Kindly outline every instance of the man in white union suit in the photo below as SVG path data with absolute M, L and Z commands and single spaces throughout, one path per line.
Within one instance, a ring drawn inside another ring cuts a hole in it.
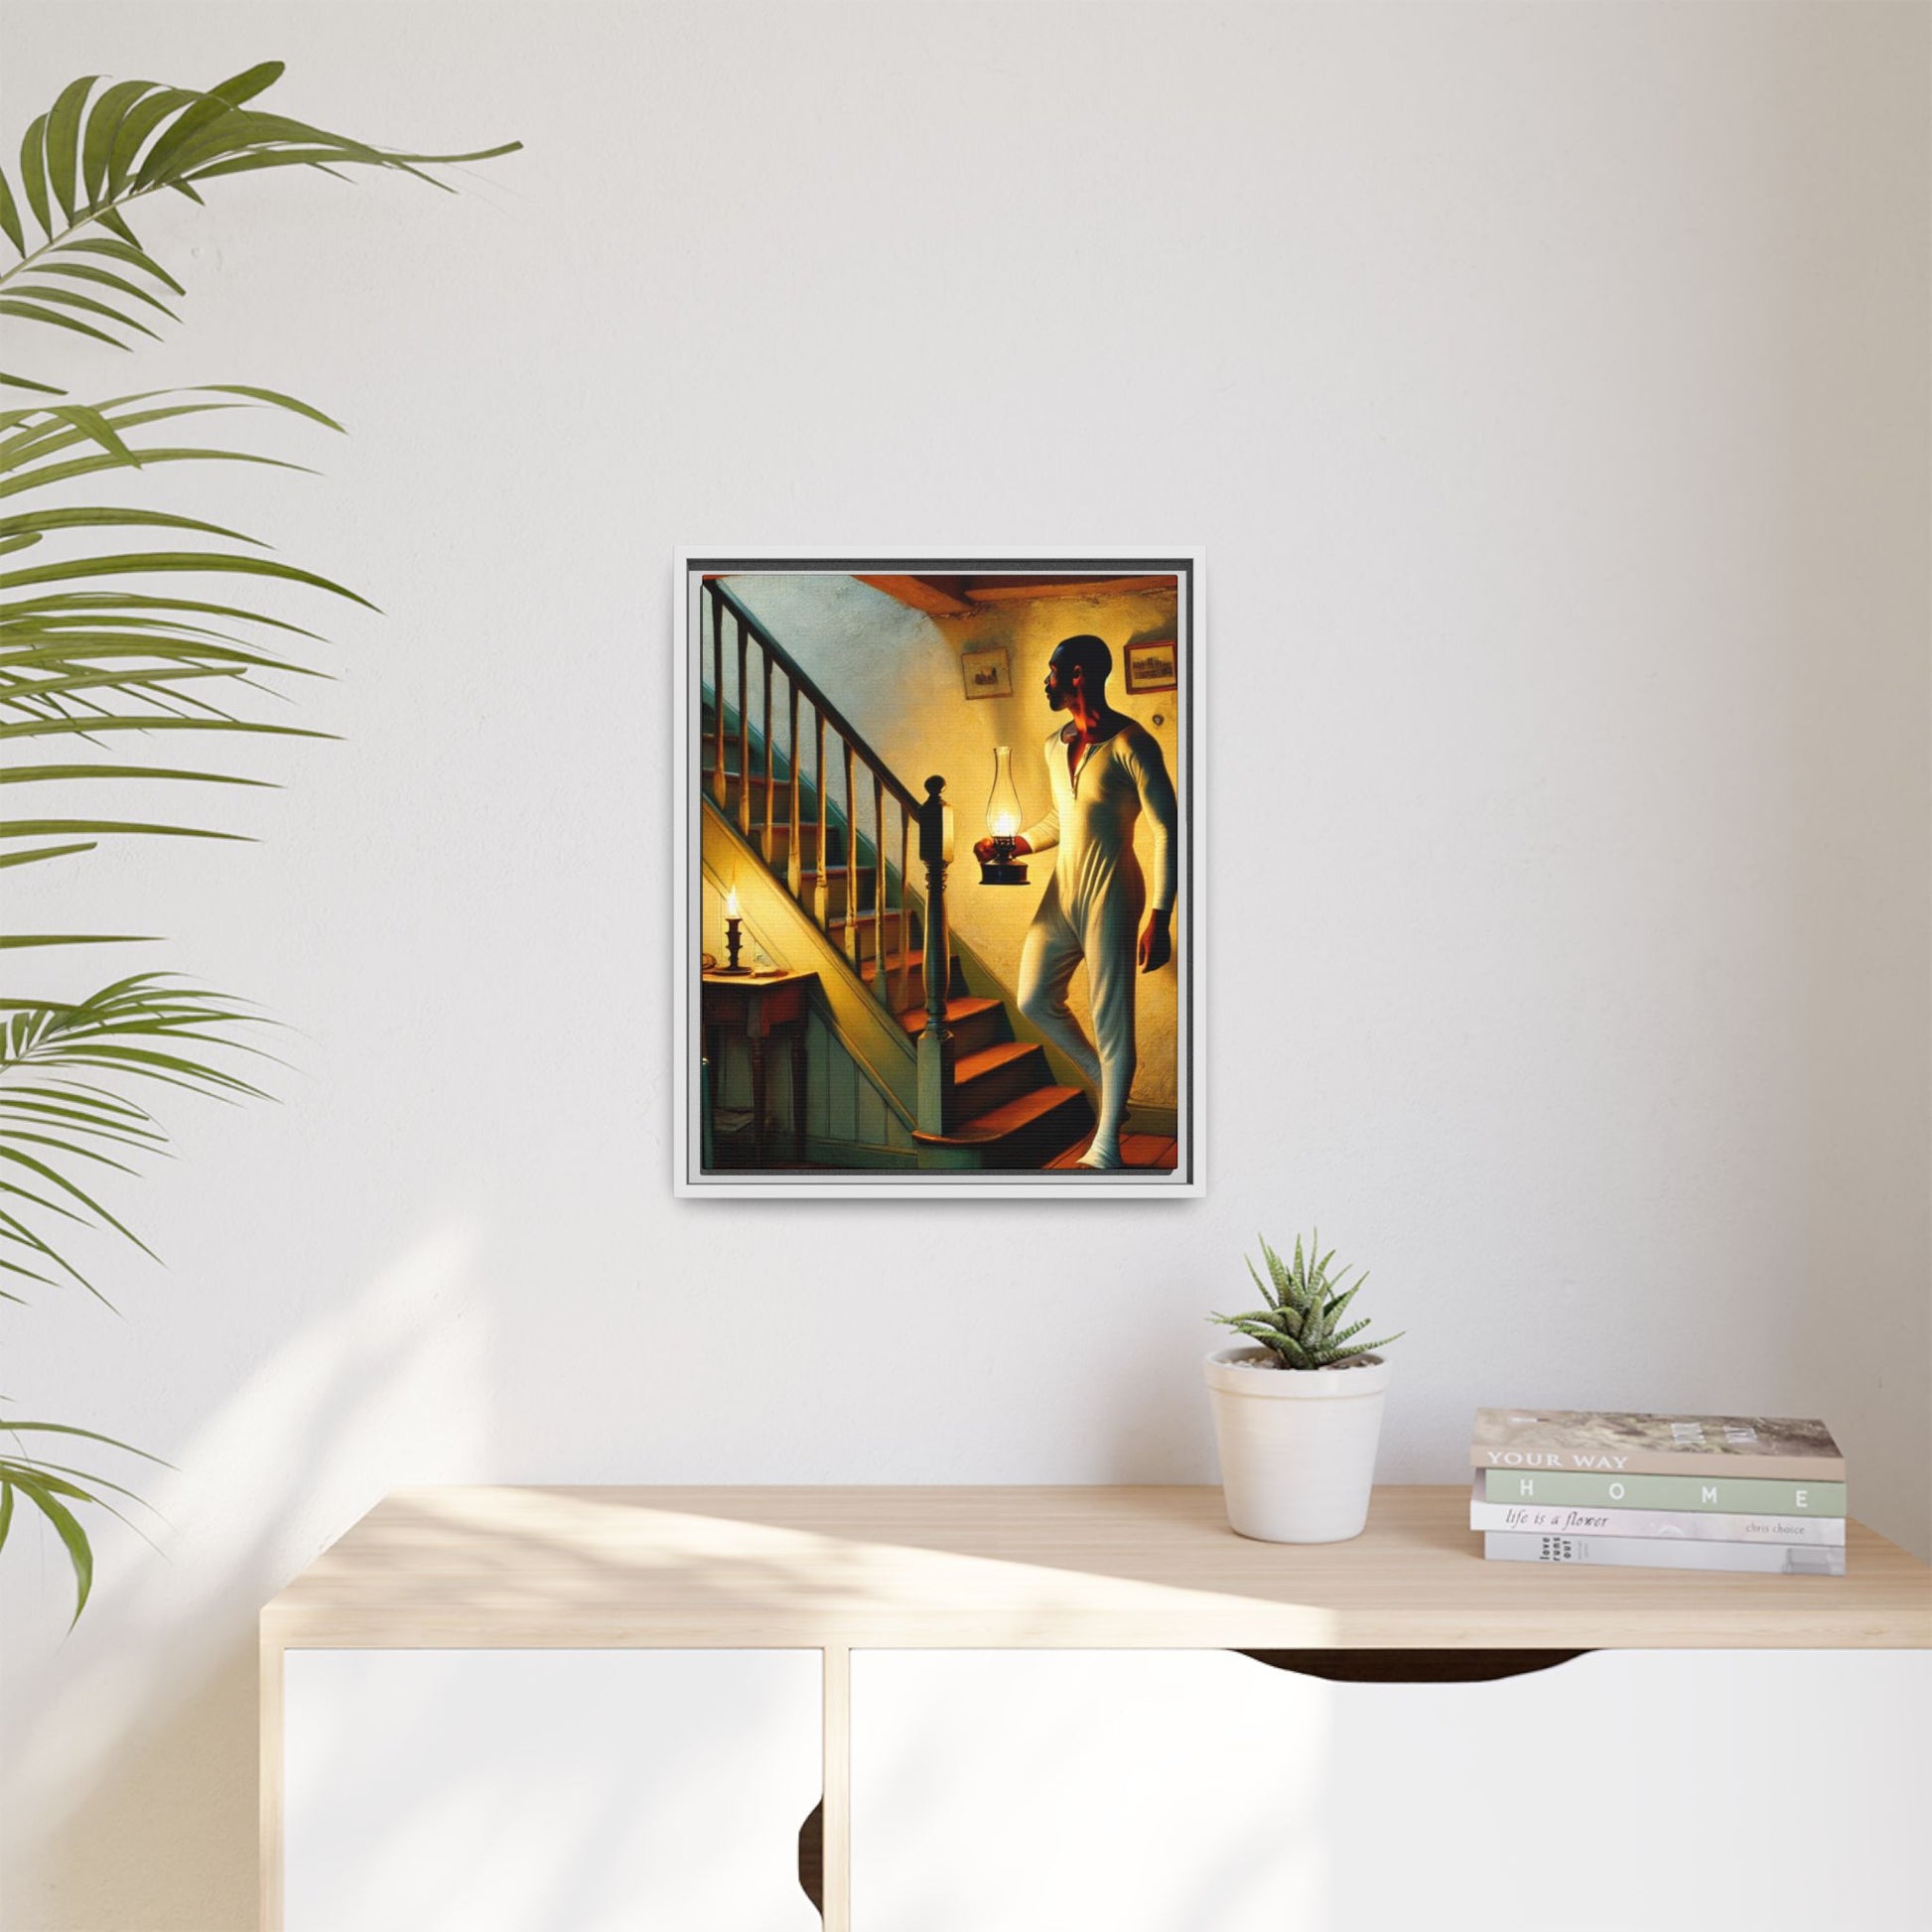
M 1054 873 L 1023 943 L 1018 992 L 1025 1016 L 1100 1089 L 1099 1122 L 1079 1166 L 1103 1172 L 1121 1169 L 1120 1134 L 1136 1069 L 1135 971 L 1154 972 L 1172 955 L 1171 918 L 1176 892 L 1176 799 L 1159 744 L 1140 724 L 1108 707 L 1105 694 L 1113 656 L 1103 639 L 1082 634 L 1065 639 L 1053 650 L 1043 686 L 1049 706 L 1070 719 L 1044 743 L 1053 806 L 1014 842 L 1018 854 L 1059 848 Z M 1148 888 L 1135 852 L 1134 833 L 1143 810 L 1155 827 L 1153 906 L 1141 928 Z M 1066 987 L 1084 961 L 1096 1040 L 1090 1043 L 1066 1005 Z M 993 841 L 983 840 L 975 852 L 986 859 Z

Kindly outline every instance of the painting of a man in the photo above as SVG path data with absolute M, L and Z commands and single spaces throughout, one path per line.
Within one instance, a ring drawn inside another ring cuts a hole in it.
M 1048 705 L 1068 720 L 1044 741 L 1052 803 L 1046 815 L 1017 838 L 1020 854 L 1056 850 L 1053 874 L 1024 940 L 1017 991 L 1022 1012 L 1100 1091 L 1099 1122 L 1078 1166 L 1102 1173 L 1122 1168 L 1120 1137 L 1136 1070 L 1136 974 L 1159 971 L 1172 957 L 1171 919 L 1176 892 L 1177 802 L 1161 748 L 1149 732 L 1106 702 L 1113 655 L 1103 639 L 1083 634 L 1063 639 L 1051 653 L 1043 688 Z M 1084 964 L 1095 1036 L 1090 1042 L 1066 1003 L 1067 986 Z M 1144 812 L 1155 829 L 1152 892 L 1135 853 L 1135 825 Z M 975 848 L 983 860 L 992 853 L 991 839 Z
M 1202 1193 L 1203 906 L 1201 561 L 1179 553 L 1035 558 L 685 557 L 677 655 L 680 1062 L 674 1174 L 681 1194 L 1155 1198 Z

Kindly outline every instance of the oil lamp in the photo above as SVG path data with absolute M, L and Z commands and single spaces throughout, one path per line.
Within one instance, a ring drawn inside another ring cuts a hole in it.
M 1021 805 L 1012 772 L 1010 747 L 996 747 L 994 780 L 987 807 L 987 823 L 992 845 L 991 854 L 981 862 L 982 885 L 1022 886 L 1028 883 L 1028 868 L 1016 857 L 1015 844 L 1021 825 Z

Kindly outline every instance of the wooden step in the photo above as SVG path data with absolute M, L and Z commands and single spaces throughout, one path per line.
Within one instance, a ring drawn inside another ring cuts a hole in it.
M 879 934 L 877 917 L 871 909 L 861 909 L 855 921 L 843 915 L 828 918 L 826 933 L 840 949 L 848 952 L 848 927 L 856 923 L 859 958 L 869 960 L 876 951 Z M 923 936 L 917 915 L 895 907 L 882 914 L 887 951 L 897 954 L 903 952 L 921 953 Z
M 772 781 L 756 768 L 748 783 L 755 811 L 761 817 L 767 788 L 774 785 L 774 816 L 780 805 L 788 806 L 790 782 L 788 777 L 781 774 Z M 747 782 L 735 769 L 727 772 L 727 798 L 734 809 L 741 789 Z M 713 773 L 708 769 L 701 774 L 704 793 L 716 802 Z
M 717 759 L 708 744 L 701 751 L 699 770 L 706 788 L 710 788 L 717 771 Z M 725 767 L 726 777 L 735 785 L 741 774 L 737 749 L 734 744 L 728 752 Z M 755 788 L 762 786 L 768 779 L 761 759 L 755 749 L 752 759 L 752 782 Z M 781 756 L 774 780 L 782 791 L 788 791 L 790 784 L 790 772 Z M 813 796 L 807 771 L 801 783 L 801 793 L 808 802 Z
M 827 873 L 828 920 L 842 918 L 847 912 L 847 875 L 844 867 L 834 864 Z M 862 914 L 871 908 L 876 888 L 876 868 L 865 866 L 858 869 L 857 880 L 859 909 Z M 802 869 L 800 877 L 800 902 L 810 907 L 818 877 L 816 870 Z
M 1090 1101 L 1080 1089 L 1048 1085 L 1022 1095 L 969 1120 L 943 1136 L 914 1135 L 919 1144 L 954 1151 L 979 1169 L 994 1171 L 1041 1171 L 1086 1139 L 1095 1123 Z
M 1035 1043 L 1013 1040 L 990 1045 L 971 1052 L 956 1054 L 954 1064 L 955 1090 L 959 1117 L 970 1120 L 982 1118 L 1004 1105 L 1052 1083 L 1042 1047 Z
M 822 829 L 816 824 L 808 822 L 800 827 L 797 835 L 802 863 L 808 867 L 815 863 Z M 782 864 L 788 861 L 793 833 L 790 825 L 774 821 L 773 830 L 774 863 Z M 843 828 L 835 824 L 831 826 L 825 840 L 831 864 L 835 867 L 843 864 L 845 843 Z
M 954 1036 L 955 1055 L 972 1052 L 1012 1037 L 1011 1028 L 1004 1002 L 994 998 L 960 997 L 949 1000 L 945 1007 L 945 1025 Z M 915 1038 L 925 1031 L 927 1017 L 924 1005 L 902 1011 L 898 1017 L 906 1032 Z
M 923 952 L 889 953 L 885 963 L 889 978 L 888 989 L 895 1001 L 895 1010 L 900 1012 L 913 1006 L 922 1006 L 925 998 Z M 860 975 L 870 986 L 876 981 L 879 962 L 868 957 L 859 967 Z M 956 989 L 960 972 L 959 962 L 955 957 L 950 963 L 948 992 Z M 901 964 L 906 968 L 903 994 L 899 977 Z

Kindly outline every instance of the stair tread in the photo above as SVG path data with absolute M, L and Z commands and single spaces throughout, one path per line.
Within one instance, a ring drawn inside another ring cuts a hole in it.
M 902 968 L 908 970 L 919 969 L 923 964 L 923 949 L 887 954 L 884 962 L 888 973 L 897 973 Z M 860 963 L 861 977 L 869 980 L 875 978 L 879 960 L 873 956 Z
M 977 997 L 959 997 L 947 1000 L 944 1017 L 949 1025 L 961 1022 L 1000 1007 L 1002 1003 L 998 999 Z M 926 1009 L 921 1006 L 900 1012 L 898 1018 L 905 1031 L 915 1036 L 924 1031 L 927 1019 Z
M 1003 1139 L 1035 1123 L 1065 1104 L 1085 1098 L 1078 1088 L 1050 1085 L 1034 1090 L 959 1124 L 952 1132 L 939 1136 L 917 1135 L 920 1140 L 945 1145 L 981 1145 Z
M 955 1062 L 955 1082 L 962 1085 L 973 1079 L 1031 1055 L 1044 1056 L 1035 1042 L 1013 1040 L 992 1045 L 958 1057 Z
M 862 926 L 871 926 L 875 920 L 875 911 L 870 908 L 863 908 L 854 914 L 841 914 L 827 919 L 827 928 L 843 928 L 849 924 L 856 923 Z M 906 917 L 905 909 L 897 906 L 888 906 L 883 913 L 884 921 L 890 924 Z

